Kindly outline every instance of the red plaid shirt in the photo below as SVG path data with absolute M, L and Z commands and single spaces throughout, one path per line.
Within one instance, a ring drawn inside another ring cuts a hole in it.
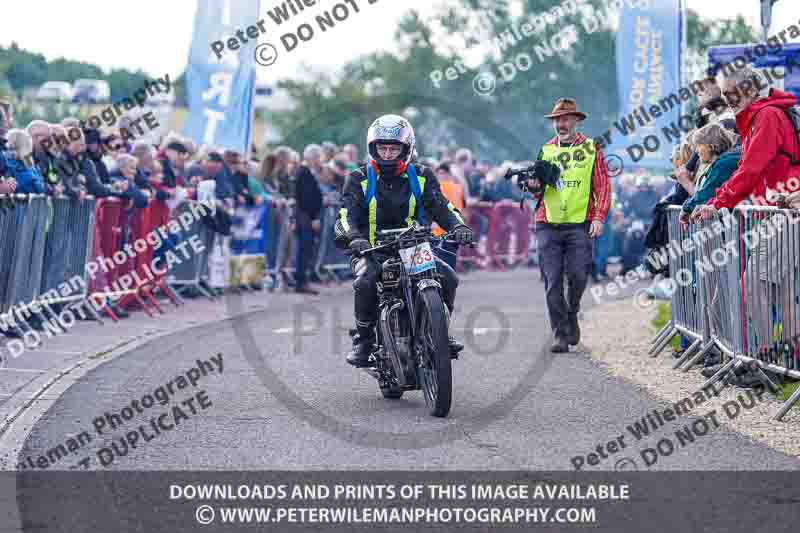
M 605 222 L 610 207 L 611 197 L 611 190 L 607 167 L 602 151 L 598 148 L 595 158 L 591 184 L 591 193 L 587 212 L 586 221 L 596 221 Z M 535 214 L 535 222 L 540 223 L 547 223 L 544 203 L 541 199 L 542 193 L 535 196 L 540 199 L 538 207 Z M 575 141 L 571 146 L 576 146 L 584 143 L 587 138 L 583 134 L 578 133 Z M 550 145 L 557 144 L 557 137 L 555 137 L 546 144 Z

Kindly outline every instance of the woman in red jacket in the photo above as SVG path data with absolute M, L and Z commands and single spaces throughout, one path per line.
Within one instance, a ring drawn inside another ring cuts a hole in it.
M 692 215 L 694 219 L 708 219 L 723 207 L 731 209 L 749 197 L 755 205 L 774 205 L 774 192 L 790 193 L 800 189 L 800 179 L 791 175 L 800 175 L 800 167 L 791 168 L 800 158 L 797 134 L 785 110 L 797 105 L 797 99 L 791 94 L 771 88 L 767 96 L 762 97 L 763 91 L 768 87 L 760 75 L 749 67 L 729 73 L 722 81 L 722 95 L 736 115 L 737 129 L 742 137 L 742 156 L 737 169 L 706 205 L 697 207 Z M 770 346 L 775 339 L 768 321 L 773 312 L 765 306 L 770 286 L 778 285 L 781 293 L 782 330 L 796 336 L 798 311 L 795 307 L 789 277 L 798 263 L 798 255 L 792 242 L 797 240 L 797 224 L 790 225 L 784 215 L 776 214 L 756 227 L 753 241 L 754 249 L 745 271 L 747 308 L 758 325 L 756 333 L 760 350 Z

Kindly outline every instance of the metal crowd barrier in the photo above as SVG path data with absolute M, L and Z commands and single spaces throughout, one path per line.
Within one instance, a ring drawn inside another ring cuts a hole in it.
M 737 209 L 741 220 L 741 248 L 748 253 L 740 256 L 742 301 L 740 314 L 742 342 L 745 348 L 744 352 L 739 358 L 737 365 L 745 364 L 800 380 L 800 326 L 798 318 L 800 311 L 800 211 L 748 206 Z M 795 402 L 800 401 L 800 387 L 776 413 L 775 419 L 780 420 Z
M 703 290 L 699 290 L 695 265 L 698 255 L 697 247 L 689 246 L 681 247 L 682 243 L 690 243 L 698 230 L 697 225 L 690 225 L 684 229 L 679 222 L 681 206 L 670 206 L 667 211 L 669 242 L 674 251 L 668 253 L 668 260 L 670 276 L 675 282 L 675 288 L 672 294 L 671 319 L 656 337 L 654 346 L 649 352 L 654 358 L 667 346 L 675 335 L 680 334 L 691 339 L 692 343 L 684 353 L 683 362 L 700 347 L 707 336 Z M 677 253 L 673 253 L 677 249 Z
M 723 379 L 724 384 L 732 373 L 745 366 L 772 391 L 778 388 L 763 370 L 800 380 L 800 211 L 783 210 L 773 207 L 738 206 L 731 215 L 725 210 L 710 220 L 694 222 L 685 230 L 678 224 L 679 206 L 668 208 L 670 245 L 675 253 L 669 253 L 670 276 L 677 282 L 671 300 L 671 320 L 656 336 L 651 354 L 657 355 L 678 332 L 695 340 L 673 367 L 686 370 L 698 362 L 714 346 L 727 357 L 727 362 L 701 386 L 702 390 Z M 799 387 L 776 413 L 774 420 L 780 420 L 800 398 Z M 677 243 L 693 243 L 679 251 Z M 702 343 L 703 349 L 695 353 Z
M 187 241 L 195 236 L 204 245 L 204 250 L 199 253 L 192 253 L 191 260 L 181 262 L 170 269 L 167 275 L 167 284 L 172 288 L 174 292 L 182 296 L 188 290 L 193 290 L 210 299 L 216 299 L 214 295 L 207 290 L 209 274 L 208 259 L 214 244 L 214 231 L 200 219 L 194 218 L 188 229 L 182 232 L 182 238 Z M 185 213 L 191 213 L 190 201 L 180 205 L 177 210 L 178 217 Z
M 0 275 L 0 314 L 5 315 L 27 305 L 38 297 L 41 283 L 45 248 L 46 226 L 49 208 L 47 198 L 42 195 L 13 195 L 0 197 Z M 31 330 L 21 313 L 16 313 L 9 323 L 16 323 Z M 16 334 L 24 334 L 23 329 L 17 326 L 9 326 Z
M 321 219 L 320 240 L 320 245 L 317 256 L 315 271 L 321 279 L 327 279 L 337 281 L 343 281 L 350 274 L 350 263 L 349 258 L 344 251 L 336 247 L 334 242 L 335 234 L 335 225 L 338 217 L 341 204 L 337 203 L 324 207 Z
M 694 266 L 703 307 L 700 311 L 703 315 L 705 322 L 705 329 L 703 333 L 703 348 L 693 356 L 688 350 L 675 362 L 674 369 L 679 367 L 688 360 L 683 367 L 684 372 L 696 364 L 715 346 L 727 357 L 729 366 L 737 353 L 742 353 L 741 338 L 738 321 L 731 319 L 731 310 L 736 309 L 741 300 L 740 287 L 738 282 L 739 230 L 738 220 L 726 210 L 722 212 L 709 220 L 699 221 L 692 224 L 697 238 L 697 260 Z
M 96 203 L 95 199 L 91 196 L 78 203 L 69 198 L 50 198 L 51 208 L 47 226 L 41 287 L 38 299 L 43 308 L 51 311 L 50 304 L 64 304 L 71 305 L 87 310 L 89 315 L 99 321 L 99 316 L 94 308 L 88 301 L 89 294 L 87 265 L 92 251 Z

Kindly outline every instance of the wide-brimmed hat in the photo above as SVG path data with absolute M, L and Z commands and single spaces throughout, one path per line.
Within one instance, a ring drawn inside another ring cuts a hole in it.
M 552 119 L 567 115 L 576 115 L 580 120 L 584 120 L 588 117 L 586 114 L 577 110 L 577 105 L 576 100 L 569 98 L 561 98 L 556 103 L 551 113 L 543 116 L 546 118 Z

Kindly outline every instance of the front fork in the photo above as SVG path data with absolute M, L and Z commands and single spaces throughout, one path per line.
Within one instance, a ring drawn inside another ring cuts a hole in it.
M 398 319 L 397 314 L 406 306 L 403 301 L 398 299 L 389 306 L 383 308 L 379 323 L 382 339 L 382 344 L 389 357 L 390 362 L 396 378 L 400 386 L 405 386 L 408 384 L 400 355 L 397 348 L 397 340 L 394 335 L 392 324 L 397 323 Z

